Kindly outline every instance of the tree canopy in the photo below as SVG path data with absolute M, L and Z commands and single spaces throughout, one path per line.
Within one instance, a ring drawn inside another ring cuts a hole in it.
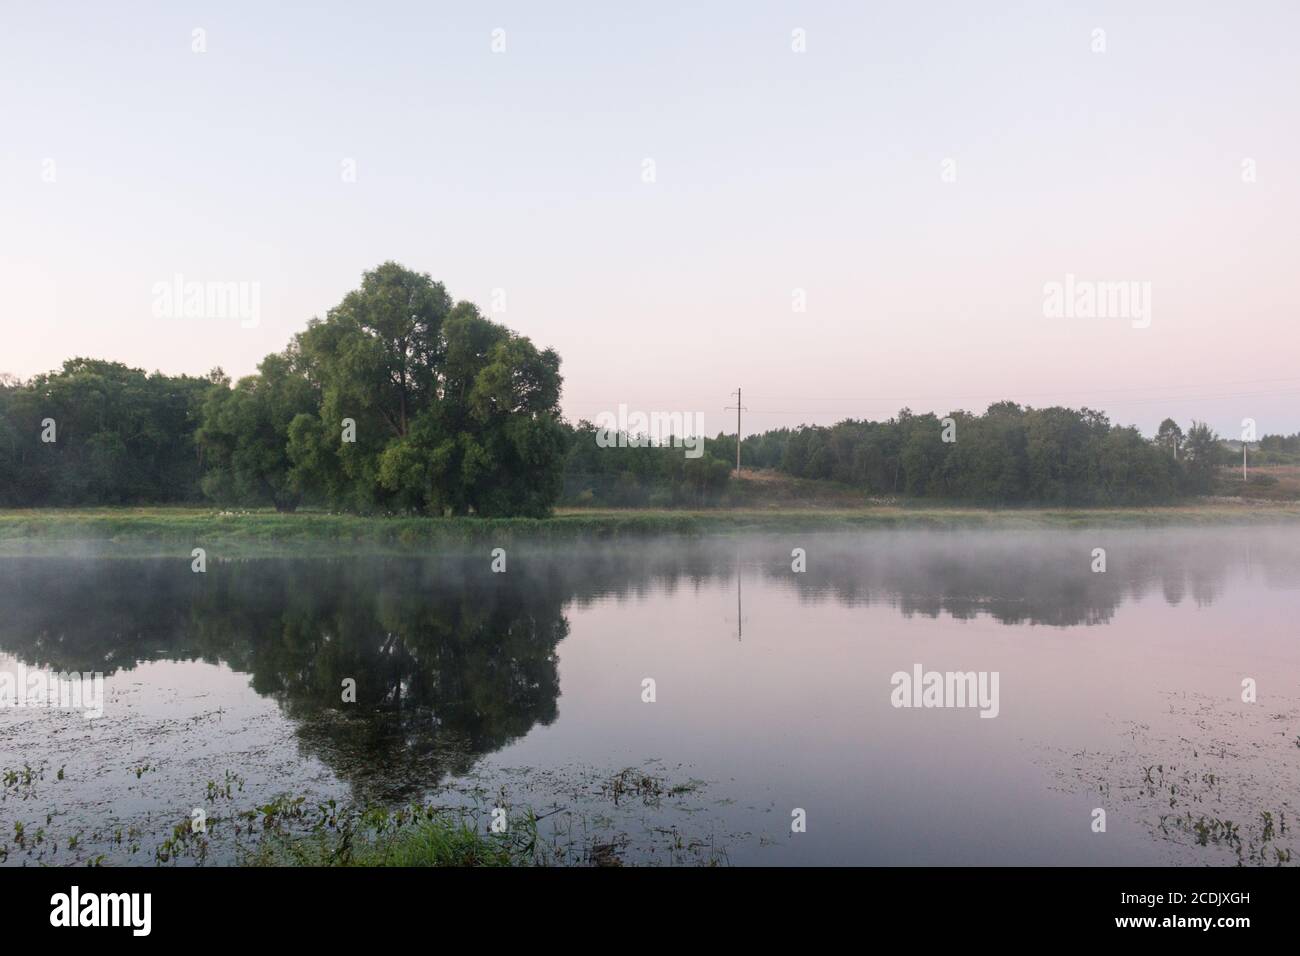
M 388 262 L 364 274 L 362 282 L 322 319 L 313 319 L 282 353 L 266 356 L 255 373 L 232 383 L 218 368 L 205 379 L 150 374 L 116 363 L 79 358 L 29 382 L 0 379 L 0 505 L 122 504 L 198 500 L 271 506 L 289 512 L 305 500 L 346 511 L 539 516 L 547 513 L 561 493 L 566 437 L 560 416 L 560 359 L 552 349 L 538 350 L 527 338 L 483 317 L 472 303 L 457 302 L 431 277 Z
M 453 303 L 440 282 L 387 262 L 364 276 L 362 286 L 296 338 L 294 348 L 304 377 L 318 397 L 317 409 L 299 414 L 289 423 L 287 449 L 297 489 L 318 495 L 337 508 L 365 511 L 539 516 L 547 513 L 560 493 L 564 445 L 559 406 L 561 383 L 559 355 L 549 349 L 540 351 L 527 339 L 483 317 L 472 303 Z
M 752 467 L 774 467 L 795 477 L 830 480 L 861 488 L 870 496 L 918 497 L 991 504 L 1093 505 L 1135 505 L 1168 501 L 1183 495 L 1207 493 L 1223 453 L 1219 438 L 1207 426 L 1193 423 L 1176 461 L 1169 442 L 1173 429 L 1164 426 L 1156 439 L 1147 441 L 1135 428 L 1112 425 L 1104 414 L 1090 409 L 1023 407 L 1013 402 L 998 402 L 980 414 L 957 410 L 942 419 L 931 413 L 917 415 L 906 409 L 886 422 L 846 420 L 834 425 L 782 429 L 744 438 L 741 460 Z

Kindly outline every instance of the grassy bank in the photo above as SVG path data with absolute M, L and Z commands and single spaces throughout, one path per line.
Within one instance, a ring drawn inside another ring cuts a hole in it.
M 540 813 L 529 805 L 504 807 L 504 790 L 490 803 L 479 801 L 471 808 L 413 804 L 396 809 L 374 806 L 364 811 L 285 797 L 240 816 L 260 823 L 251 841 L 244 844 L 239 863 L 252 866 L 473 867 L 527 867 L 618 866 L 637 862 L 659 865 L 717 866 L 727 863 L 727 852 L 710 837 L 687 835 L 665 817 L 657 827 L 647 829 L 641 817 L 640 835 L 633 838 L 612 820 L 621 802 L 636 814 L 670 805 L 685 813 L 696 813 L 681 803 L 705 785 L 695 779 L 674 785 L 640 768 L 628 767 L 600 782 L 598 805 L 590 816 L 559 805 Z
M 126 508 L 0 511 L 0 546 L 11 551 L 42 542 L 96 542 L 112 544 L 159 542 L 197 546 L 230 545 L 262 550 L 313 548 L 348 550 L 363 547 L 399 550 L 517 542 L 558 543 L 567 541 L 635 539 L 652 535 L 702 536 L 745 533 L 826 532 L 905 528 L 952 529 L 1009 529 L 1259 524 L 1300 521 L 1300 504 L 1247 504 L 1220 501 L 1159 508 L 1101 509 L 995 509 L 881 506 L 850 509 L 742 509 L 703 511 L 625 510 L 618 511 L 562 510 L 549 519 L 516 519 L 369 517 L 311 512 L 280 514 L 270 511 L 229 512 L 205 508 Z
M 255 844 L 240 862 L 245 865 L 257 866 L 462 867 L 521 867 L 546 865 L 551 862 L 538 845 L 536 815 L 529 809 L 510 831 L 499 834 L 488 833 L 472 814 L 428 807 L 415 807 L 399 811 L 374 811 L 332 826 L 317 826 L 305 834 L 272 833 Z

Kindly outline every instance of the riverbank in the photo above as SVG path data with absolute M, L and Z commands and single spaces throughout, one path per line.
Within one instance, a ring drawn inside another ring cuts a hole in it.
M 1250 504 L 1219 499 L 1180 506 L 1114 509 L 986 509 L 962 507 L 873 506 L 851 509 L 747 509 L 698 511 L 561 509 L 549 519 L 370 517 L 313 512 L 235 511 L 190 507 L 0 510 L 0 550 L 21 552 L 41 544 L 82 542 L 129 546 L 157 542 L 204 546 L 236 546 L 256 550 L 296 550 L 305 547 L 333 550 L 364 548 L 402 550 L 439 546 L 635 539 L 658 535 L 690 537 L 758 533 L 865 531 L 877 529 L 985 529 L 1004 530 L 1253 525 L 1300 521 L 1300 504 Z

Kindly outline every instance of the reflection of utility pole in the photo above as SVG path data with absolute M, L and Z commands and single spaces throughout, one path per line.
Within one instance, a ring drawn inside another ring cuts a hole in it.
M 737 416 L 736 457 L 736 472 L 739 476 L 741 469 L 741 410 L 748 410 L 741 403 L 741 388 L 739 387 L 734 393 L 737 397 L 737 405 L 724 407 L 724 410 L 737 410 Z
M 741 591 L 741 570 L 739 556 L 737 558 L 737 606 L 738 642 L 743 639 L 743 617 Z

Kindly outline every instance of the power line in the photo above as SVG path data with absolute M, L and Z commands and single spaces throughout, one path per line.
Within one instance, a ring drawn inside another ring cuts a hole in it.
M 1122 400 L 1110 400 L 1096 403 L 1110 407 L 1121 408 L 1138 405 L 1165 404 L 1171 405 L 1205 401 L 1220 401 L 1232 399 L 1263 399 L 1284 397 L 1300 391 L 1299 387 L 1266 391 L 1151 397 L 1144 397 Z M 820 414 L 816 410 L 810 409 L 797 410 L 762 408 L 758 413 L 766 415 L 778 415 L 795 416 Z M 890 404 L 896 408 L 900 402 L 906 404 L 906 399 L 849 400 L 845 399 L 844 404 Z M 994 395 L 988 395 L 985 400 L 992 399 Z M 1001 400 L 1015 400 L 1005 396 Z
M 1204 382 L 1178 385 L 1143 385 L 1104 389 L 1089 388 L 1083 389 L 1059 389 L 1037 392 L 1018 392 L 1019 396 L 1030 397 L 1061 395 L 1096 395 L 1133 392 L 1155 392 L 1171 389 L 1208 389 L 1233 388 L 1239 386 L 1262 385 L 1281 382 L 1300 384 L 1300 377 L 1280 377 L 1276 378 L 1209 383 Z M 784 401 L 882 402 L 894 402 L 902 400 L 937 399 L 943 400 L 982 399 L 1006 393 L 983 392 L 957 395 L 945 395 L 930 393 L 915 393 L 905 396 L 878 396 L 872 397 L 850 396 L 779 396 L 767 395 L 751 396 L 767 400 Z M 1195 394 L 1186 397 L 1200 397 Z
M 1086 388 L 1030 392 L 1016 391 L 1018 399 L 1048 396 L 1088 396 L 1138 392 L 1155 393 L 1170 390 L 1210 390 L 1164 396 L 1156 394 L 1129 400 L 1136 401 L 1186 400 L 1279 395 L 1288 394 L 1300 387 L 1300 377 L 1283 377 L 1225 382 L 1204 382 L 1176 385 L 1143 385 L 1104 389 Z M 970 393 L 958 395 L 945 395 L 930 393 L 914 393 L 906 395 L 856 396 L 760 395 L 756 397 L 769 401 L 790 402 L 892 403 L 911 401 L 936 401 L 1006 399 L 1012 397 L 1004 390 L 997 392 Z M 1297 383 L 1292 387 L 1254 392 L 1242 392 L 1223 394 L 1213 394 L 1214 390 L 1272 383 Z M 678 395 L 669 400 L 661 397 L 655 401 L 681 402 L 682 396 Z M 595 408 L 597 403 L 586 403 L 585 407 Z M 643 397 L 641 401 L 653 401 Z M 732 405 L 723 410 L 732 410 Z

